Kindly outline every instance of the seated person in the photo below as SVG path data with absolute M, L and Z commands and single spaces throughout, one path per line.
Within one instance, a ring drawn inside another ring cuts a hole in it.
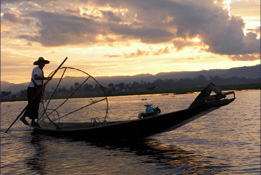
M 151 116 L 157 115 L 161 113 L 161 111 L 158 107 L 154 108 L 153 109 L 152 105 L 145 105 L 146 109 L 145 108 L 145 113 L 140 113 L 138 117 L 139 119 L 144 118 Z

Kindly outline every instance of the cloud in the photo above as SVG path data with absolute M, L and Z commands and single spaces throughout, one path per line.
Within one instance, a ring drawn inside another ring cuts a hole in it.
M 46 11 L 35 11 L 24 16 L 35 21 L 35 25 L 38 29 L 35 33 L 19 35 L 20 37 L 31 42 L 38 42 L 47 47 L 83 44 L 89 45 L 100 44 L 109 44 L 115 42 L 127 42 L 131 41 L 140 42 L 148 44 L 174 43 L 179 50 L 192 44 L 183 42 L 193 38 L 199 38 L 208 47 L 207 51 L 210 52 L 223 55 L 240 55 L 258 53 L 261 47 L 257 44 L 261 41 L 253 31 L 244 34 L 245 23 L 242 17 L 236 16 L 229 16 L 227 9 L 223 6 L 224 1 L 217 1 L 216 4 L 208 0 L 197 1 L 187 0 L 186 1 L 180 0 L 149 0 L 134 0 L 130 1 L 126 0 L 89 0 L 75 1 L 74 6 L 70 5 L 68 1 L 64 0 L 64 9 L 55 6 L 50 4 L 59 2 L 46 1 L 48 2 L 35 1 L 34 3 L 44 3 L 46 7 Z M 86 9 L 82 9 L 82 14 L 79 10 L 81 6 L 77 6 L 78 3 L 85 5 Z M 7 19 L 15 21 L 16 17 L 6 15 Z M 94 13 L 87 14 L 90 10 Z M 141 54 L 137 52 L 133 56 Z M 49 12 L 48 7 L 51 9 Z
M 120 55 L 113 54 L 115 55 L 109 54 L 107 54 L 103 56 L 111 58 L 120 57 L 122 56 Z
M 91 44 L 96 42 L 98 34 L 102 34 L 107 31 L 98 23 L 90 19 L 83 18 L 75 16 L 65 15 L 56 13 L 52 13 L 43 11 L 34 12 L 29 14 L 39 19 L 40 23 L 36 23 L 40 29 L 38 35 L 34 36 L 28 35 L 21 35 L 20 38 L 31 40 L 29 41 L 40 42 L 44 46 L 52 47 L 53 46 L 59 46 L 71 44 L 77 44 L 84 43 Z
M 140 28 L 124 25 L 98 22 L 88 18 L 74 16 L 47 12 L 43 11 L 40 11 L 29 14 L 32 16 L 36 17 L 39 21 L 38 25 L 40 28 L 38 35 L 34 36 L 28 35 L 21 35 L 20 38 L 21 38 L 36 42 L 40 42 L 44 46 L 52 47 L 53 46 L 59 46 L 71 44 L 78 44 L 82 43 L 87 44 L 92 44 L 102 42 L 105 40 L 108 42 L 115 41 L 115 39 L 110 39 L 110 34 L 115 35 L 119 38 L 123 40 L 127 40 L 131 39 L 140 40 L 145 43 L 159 43 L 166 42 L 171 40 L 173 34 L 167 31 L 155 28 L 148 28 L 144 27 Z M 114 18 L 114 22 L 120 22 L 121 20 L 117 18 L 111 13 L 107 12 L 102 13 L 109 18 Z
M 168 46 L 164 47 L 166 48 L 162 48 L 154 52 L 153 51 L 153 55 L 160 55 L 170 53 L 170 50 Z
M 123 57 L 127 58 L 136 57 L 147 55 L 151 54 L 150 53 L 149 51 L 143 51 L 139 49 L 137 49 L 137 52 L 131 53 L 123 53 Z
M 1 21 L 1 32 L 5 32 L 5 36 L 7 36 L 12 32 L 7 32 L 11 29 L 15 29 L 22 25 L 22 21 L 19 15 L 19 14 L 16 13 L 11 10 L 7 9 L 9 10 L 5 10 L 5 11 L 1 17 L 2 18 Z
M 113 12 L 109 11 L 101 11 L 104 18 L 106 18 L 107 21 L 116 22 L 121 22 L 122 21 L 121 18 L 114 14 Z
M 143 0 L 123 1 L 106 1 L 106 5 L 110 7 L 121 6 L 130 10 L 131 12 L 136 14 L 136 18 L 141 26 L 136 33 L 136 30 L 131 30 L 131 28 L 120 29 L 115 33 L 128 34 L 140 38 L 142 42 L 151 43 L 158 41 L 159 42 L 167 42 L 179 38 L 187 39 L 188 38 L 198 37 L 209 47 L 208 51 L 219 54 L 233 55 L 238 54 L 259 53 L 259 49 L 256 47 L 248 47 L 255 45 L 261 40 L 254 37 L 252 41 L 248 40 L 248 34 L 244 35 L 243 30 L 245 26 L 242 17 L 234 16 L 230 17 L 228 11 L 222 6 L 218 6 L 224 2 L 221 0 L 219 4 L 215 4 L 209 1 L 183 1 L 175 0 L 177 1 L 163 0 L 159 1 L 155 0 L 147 1 Z M 96 0 L 95 3 L 101 5 L 105 5 L 101 0 Z M 143 29 L 148 33 L 147 37 L 143 35 Z M 154 37 L 155 40 L 148 40 L 149 36 Z M 154 30 L 146 30 L 149 28 Z
M 253 61 L 261 59 L 260 58 L 260 56 L 258 55 L 254 55 L 246 54 L 244 55 L 236 55 L 230 56 L 231 60 L 236 61 Z
M 240 54 L 242 50 L 244 47 L 243 39 L 244 35 L 243 30 L 244 25 L 243 20 L 239 17 L 233 17 L 229 20 L 223 20 L 210 22 L 210 23 L 202 33 L 203 38 L 202 38 L 207 45 L 209 45 L 209 51 L 216 53 L 223 54 L 233 55 L 234 54 Z
M 252 32 L 248 32 L 250 33 L 247 33 L 245 37 L 244 36 L 243 41 L 245 45 L 245 46 L 242 51 L 242 54 L 246 54 L 257 53 L 255 52 L 260 51 L 260 38 L 258 41 L 257 36 L 257 34 Z
M 260 27 L 257 27 L 253 29 L 247 29 L 248 32 L 252 32 L 260 35 Z
M 3 20 L 6 20 L 13 23 L 19 23 L 21 21 L 19 17 L 18 19 L 18 16 L 16 14 L 8 13 L 4 13 L 3 16 Z
M 178 39 L 180 40 L 173 40 L 173 44 L 174 46 L 178 51 L 184 48 L 184 47 L 188 47 L 191 46 L 196 45 L 195 42 L 183 40 Z
M 172 33 L 165 30 L 160 29 L 156 28 L 148 28 L 144 26 L 142 27 L 138 27 L 138 28 L 130 26 L 124 25 L 125 26 L 118 25 L 118 26 L 111 28 L 111 31 L 116 34 L 119 35 L 123 36 L 123 37 L 131 39 L 135 39 L 139 40 L 144 43 L 162 43 L 171 41 L 172 37 L 173 39 L 173 35 Z
M 152 49 L 149 51 L 148 51 L 137 49 L 136 52 L 128 53 L 123 53 L 122 55 L 116 54 L 107 54 L 103 56 L 111 58 L 120 57 L 130 58 L 133 57 L 138 57 L 146 55 L 146 56 L 151 55 L 160 55 L 170 53 L 170 50 L 168 46 L 164 47 L 166 48 L 157 49 L 159 50 L 153 51 Z

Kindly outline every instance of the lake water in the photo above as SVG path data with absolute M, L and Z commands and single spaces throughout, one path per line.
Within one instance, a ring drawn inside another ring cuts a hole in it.
M 40 174 L 44 175 L 55 174 L 131 174 L 150 174 L 154 175 L 163 174 L 229 174 L 241 174 L 252 175 L 261 173 L 260 168 L 260 90 L 249 90 L 247 91 L 236 91 L 236 100 L 230 104 L 208 114 L 173 131 L 156 135 L 140 141 L 121 141 L 117 140 L 105 141 L 87 141 L 62 138 L 34 134 L 32 130 L 18 121 L 11 129 L 10 133 L 3 133 L 19 114 L 21 110 L 25 107 L 26 102 L 6 102 L 1 104 L 1 174 Z M 159 107 L 163 113 L 180 110 L 187 108 L 197 95 L 197 93 L 192 94 L 176 95 L 171 94 L 143 95 L 113 97 L 109 97 L 109 116 L 108 120 L 116 120 L 135 119 L 139 113 L 144 111 L 144 104 L 152 104 Z M 87 99 L 76 99 L 82 103 Z M 71 105 L 77 105 L 73 101 Z

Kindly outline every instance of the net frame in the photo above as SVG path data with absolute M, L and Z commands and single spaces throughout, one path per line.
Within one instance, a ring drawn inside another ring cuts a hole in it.
M 54 123 L 56 122 L 55 121 L 59 120 L 62 118 L 81 110 L 90 106 L 96 104 L 100 102 L 105 101 L 106 103 L 105 117 L 103 118 L 103 122 L 106 122 L 107 116 L 108 118 L 109 106 L 108 99 L 105 91 L 103 86 L 99 83 L 97 79 L 96 79 L 92 76 L 86 72 L 77 68 L 69 67 L 61 67 L 60 70 L 64 69 L 55 88 L 55 89 L 52 93 L 49 99 L 45 102 L 44 98 L 41 102 L 42 112 L 38 119 L 38 121 L 44 121 L 46 118 L 56 129 L 60 129 L 58 125 Z M 72 98 L 72 97 L 79 88 L 80 88 L 90 79 L 94 80 L 94 82 L 98 85 L 100 89 L 103 94 L 101 94 L 105 97 L 101 99 L 88 104 L 81 107 L 75 110 L 68 112 L 68 113 L 61 116 L 60 116 L 58 111 L 56 110 L 58 109 L 65 104 L 68 100 Z M 48 109 L 51 100 L 54 100 L 54 94 L 55 94 L 63 79 L 65 74 L 68 69 L 81 72 L 82 73 L 87 77 L 68 97 L 59 105 L 54 109 Z M 58 117 L 53 119 L 51 119 L 50 115 L 54 114 L 52 113 L 56 113 Z M 45 89 L 47 82 L 44 87 L 43 93 L 44 91 L 45 93 Z M 41 97 L 43 98 L 44 95 Z M 48 111 L 52 110 L 51 111 L 51 112 Z M 50 74 L 51 75 L 53 72 Z

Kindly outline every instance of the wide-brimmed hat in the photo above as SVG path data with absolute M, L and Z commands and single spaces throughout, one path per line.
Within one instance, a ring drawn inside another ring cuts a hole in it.
M 49 64 L 51 62 L 47 60 L 46 61 L 43 57 L 39 57 L 38 60 L 33 63 L 35 65 L 39 65 L 40 62 L 44 62 L 45 64 Z

